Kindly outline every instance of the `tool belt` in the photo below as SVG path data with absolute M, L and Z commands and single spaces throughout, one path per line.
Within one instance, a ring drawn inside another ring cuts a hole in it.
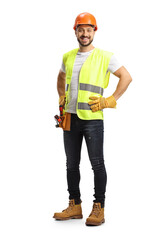
M 67 112 L 62 116 L 60 117 L 62 121 L 62 122 L 59 123 L 59 128 L 60 126 L 63 130 L 67 131 L 70 131 L 71 121 L 71 113 L 67 113 Z
M 59 127 L 66 131 L 70 131 L 71 121 L 71 113 L 64 112 L 66 113 L 63 115 L 63 111 L 64 105 L 61 105 L 59 106 L 60 116 L 56 115 L 54 117 L 57 123 L 56 127 L 58 128 Z

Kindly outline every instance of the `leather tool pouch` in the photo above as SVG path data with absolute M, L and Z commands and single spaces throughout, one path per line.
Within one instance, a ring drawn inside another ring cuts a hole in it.
M 59 124 L 59 128 L 60 126 L 63 130 L 67 131 L 70 131 L 71 121 L 71 113 L 67 113 L 67 111 L 64 116 L 61 117 L 62 121 L 63 122 Z

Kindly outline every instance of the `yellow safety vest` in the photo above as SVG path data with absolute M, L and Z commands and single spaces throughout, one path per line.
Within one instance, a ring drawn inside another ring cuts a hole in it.
M 96 48 L 94 48 L 92 52 L 87 58 L 82 67 L 80 71 L 79 77 L 78 92 L 77 107 L 76 105 L 77 114 L 79 118 L 84 120 L 103 119 L 103 111 L 101 110 L 96 112 L 92 112 L 87 102 L 92 101 L 88 98 L 91 96 L 95 96 L 102 97 L 104 89 L 108 86 L 110 74 L 109 70 L 107 73 L 108 66 L 113 53 Z M 65 110 L 69 101 L 68 97 L 70 93 L 70 85 L 72 77 L 73 68 L 76 56 L 79 49 L 80 48 L 78 48 L 68 52 L 63 55 L 63 62 L 65 66 L 66 74 L 66 88 L 65 93 L 66 97 L 66 101 Z

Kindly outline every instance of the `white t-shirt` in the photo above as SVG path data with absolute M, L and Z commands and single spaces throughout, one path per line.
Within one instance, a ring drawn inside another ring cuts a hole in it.
M 78 52 L 76 56 L 76 58 L 74 64 L 72 76 L 70 87 L 70 94 L 68 97 L 69 103 L 67 106 L 66 112 L 75 113 L 76 115 L 76 109 L 78 93 L 78 92 L 79 74 L 82 66 L 85 61 L 89 55 L 90 55 L 93 50 L 92 50 L 88 52 Z M 119 63 L 119 62 L 114 55 L 112 55 L 107 71 L 109 71 L 112 73 L 113 73 L 117 70 L 123 65 Z M 62 60 L 61 71 L 65 72 L 65 66 L 63 62 Z

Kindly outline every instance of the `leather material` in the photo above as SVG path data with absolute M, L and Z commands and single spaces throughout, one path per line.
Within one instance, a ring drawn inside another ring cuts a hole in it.
M 88 104 L 89 104 L 92 111 L 93 112 L 95 112 L 101 110 L 105 108 L 115 108 L 117 103 L 116 102 L 116 101 L 113 95 L 107 98 L 101 97 L 92 96 L 88 98 L 93 101 L 89 101 Z
M 76 205 L 74 199 L 73 199 L 69 201 L 69 205 L 66 209 L 61 212 L 55 213 L 54 214 L 53 218 L 57 219 L 58 220 L 62 220 L 75 219 L 79 219 L 83 218 L 81 204 Z
M 62 119 L 62 123 L 59 124 L 59 128 L 60 126 L 63 130 L 67 131 L 70 131 L 71 121 L 71 113 L 67 113 L 67 112 L 60 118 Z
M 105 222 L 104 215 L 104 208 L 101 208 L 101 203 L 94 203 L 93 208 L 90 215 L 89 216 L 86 220 L 86 225 L 94 225 L 96 226 L 100 225 Z

